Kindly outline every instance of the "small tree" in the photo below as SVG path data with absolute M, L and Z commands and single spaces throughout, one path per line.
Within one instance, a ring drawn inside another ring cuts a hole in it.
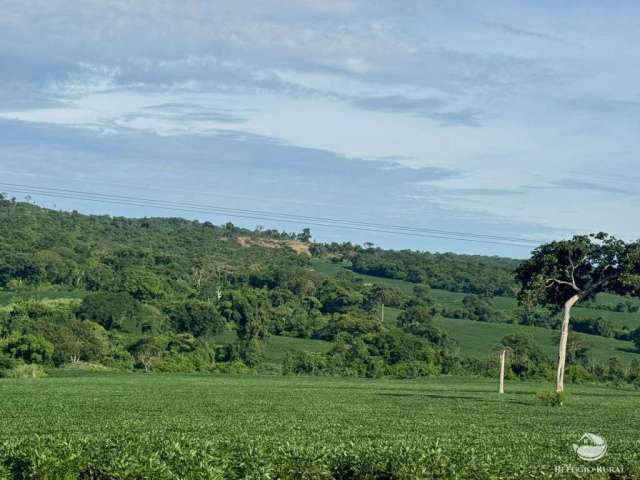
M 640 242 L 629 244 L 603 233 L 587 236 L 575 236 L 573 239 L 548 243 L 537 248 L 530 259 L 522 263 L 516 271 L 516 275 L 522 286 L 519 296 L 520 303 L 527 305 L 538 303 L 549 307 L 557 312 L 564 311 L 559 342 L 556 384 L 556 392 L 562 392 L 564 388 L 564 376 L 568 335 L 572 308 L 580 301 L 594 298 L 598 293 L 605 292 L 620 294 L 636 293 L 640 291 Z
M 252 367 L 256 367 L 262 362 L 264 350 L 263 342 L 267 337 L 269 333 L 269 328 L 271 307 L 264 290 L 255 291 L 247 290 L 241 294 L 237 294 L 234 299 L 234 307 L 237 311 L 237 325 L 236 332 L 239 340 L 240 356 L 247 366 Z
M 123 326 L 133 321 L 140 312 L 140 304 L 128 294 L 124 292 L 116 293 L 102 292 L 88 294 L 82 301 L 76 312 L 77 317 L 83 320 L 92 320 L 99 324 L 108 330 L 119 329 Z
M 215 305 L 206 302 L 195 300 L 188 300 L 184 301 L 175 301 L 164 306 L 163 310 L 169 318 L 173 331 L 190 333 L 196 336 L 214 335 L 219 333 L 224 329 L 225 321 Z
M 311 232 L 309 228 L 304 228 L 301 233 L 297 235 L 297 240 L 305 243 L 309 243 L 312 237 Z

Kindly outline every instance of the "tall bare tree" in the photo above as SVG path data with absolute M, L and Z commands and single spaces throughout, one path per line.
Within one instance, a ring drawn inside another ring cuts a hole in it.
M 499 392 L 500 394 L 504 394 L 504 384 L 505 370 L 506 356 L 509 348 L 503 347 L 498 353 L 500 365 Z

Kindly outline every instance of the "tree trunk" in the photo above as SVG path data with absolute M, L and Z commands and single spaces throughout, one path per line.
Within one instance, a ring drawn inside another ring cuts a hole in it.
M 500 353 L 500 372 L 499 389 L 499 393 L 502 394 L 504 393 L 504 382 L 505 366 L 506 350 L 502 350 Z
M 556 385 L 556 392 L 561 393 L 564 389 L 564 375 L 566 359 L 566 353 L 569 329 L 569 324 L 571 316 L 571 309 L 580 299 L 580 295 L 574 295 L 564 304 L 564 312 L 559 345 Z

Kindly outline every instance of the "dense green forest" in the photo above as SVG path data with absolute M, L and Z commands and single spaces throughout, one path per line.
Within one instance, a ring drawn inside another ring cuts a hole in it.
M 357 253 L 352 257 L 353 270 L 360 273 L 389 278 L 404 280 L 415 283 L 427 283 L 432 287 L 457 292 L 506 296 L 515 296 L 517 288 L 513 273 L 518 264 L 516 260 L 502 258 L 447 254 L 434 254 L 426 252 L 402 251 L 386 251 L 379 249 L 368 249 Z
M 512 331 L 500 330 L 500 344 L 510 347 L 509 376 L 516 378 L 552 378 L 554 358 L 537 339 L 538 332 L 558 329 L 558 317 L 547 310 L 519 307 L 515 299 L 518 287 L 512 274 L 520 262 L 503 258 L 386 250 L 349 244 L 314 244 L 307 229 L 300 233 L 240 229 L 229 223 L 221 226 L 176 218 L 133 219 L 60 212 L 4 198 L 0 199 L 0 376 L 39 376 L 52 369 L 131 370 L 154 372 L 261 372 L 293 374 L 412 377 L 445 374 L 495 375 L 496 359 L 489 344 L 472 352 L 457 340 L 460 320 L 468 333 L 480 324 L 513 325 Z M 640 382 L 640 355 L 634 352 L 633 340 L 640 346 L 640 322 L 636 321 L 639 304 L 634 298 L 602 296 L 577 312 L 569 348 L 569 380 L 578 381 Z M 593 356 L 591 351 L 616 342 L 621 355 Z M 388 316 L 382 321 L 383 307 Z

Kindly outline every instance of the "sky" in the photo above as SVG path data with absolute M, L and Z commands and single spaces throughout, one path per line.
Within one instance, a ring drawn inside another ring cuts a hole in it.
M 640 237 L 637 217 L 640 194 L 640 48 L 640 2 L 543 1 L 497 1 L 255 0 L 251 1 L 91 0 L 0 0 L 0 182 L 207 205 L 406 226 L 541 241 L 604 230 L 629 241 Z M 315 240 L 369 242 L 385 247 L 525 257 L 531 249 L 526 247 L 313 226 Z M 32 194 L 32 202 L 61 209 L 134 216 L 181 216 L 208 221 L 300 231 L 304 225 L 131 205 L 122 205 Z M 12 194 L 12 187 L 0 184 L 0 190 Z

